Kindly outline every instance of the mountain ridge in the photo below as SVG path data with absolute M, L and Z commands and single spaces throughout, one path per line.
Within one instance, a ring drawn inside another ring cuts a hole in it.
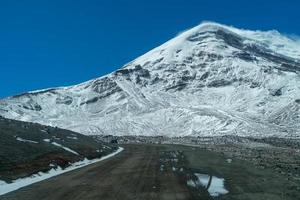
M 299 137 L 300 83 L 300 48 L 296 43 L 274 31 L 264 32 L 242 30 L 216 23 L 208 22 L 195 27 L 180 34 L 169 41 L 128 63 L 121 68 L 109 74 L 80 84 L 67 87 L 53 88 L 31 92 L 7 98 L 0 101 L 0 115 L 10 118 L 56 126 L 87 134 L 138 135 L 161 135 L 173 137 L 190 135 L 195 136 L 227 135 L 266 136 Z

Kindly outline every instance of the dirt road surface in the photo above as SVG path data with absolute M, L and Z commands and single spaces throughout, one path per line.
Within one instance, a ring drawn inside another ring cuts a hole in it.
M 278 176 L 271 172 L 256 169 L 248 163 L 237 162 L 227 163 L 225 158 L 221 155 L 207 152 L 198 148 L 178 146 L 160 145 L 125 145 L 125 150 L 121 153 L 107 160 L 40 182 L 10 193 L 0 197 L 0 200 L 151 200 L 164 200 L 213 199 L 205 189 L 193 188 L 187 185 L 187 178 L 196 170 L 204 171 L 217 176 L 223 176 L 225 179 L 225 186 L 230 193 L 219 197 L 216 199 L 263 199 L 265 200 L 270 199 L 274 200 L 279 199 L 297 199 L 300 195 L 293 187 L 292 182 L 284 180 L 284 177 Z M 182 152 L 177 154 L 180 159 L 173 159 L 168 156 L 174 154 L 174 152 Z

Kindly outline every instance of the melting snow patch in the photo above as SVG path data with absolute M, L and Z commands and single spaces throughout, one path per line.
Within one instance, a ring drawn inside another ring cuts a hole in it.
M 16 140 L 18 141 L 31 143 L 38 144 L 38 142 L 30 140 L 19 138 L 21 137 L 17 137 Z
M 101 158 L 96 159 L 92 160 L 85 159 L 81 161 L 74 163 L 70 166 L 64 169 L 64 170 L 59 167 L 56 169 L 52 169 L 46 173 L 41 172 L 37 174 L 32 175 L 32 176 L 15 180 L 11 183 L 7 183 L 3 181 L 0 180 L 0 195 L 4 195 L 5 194 L 16 190 L 27 186 L 44 180 L 64 173 L 92 164 L 109 158 L 116 155 L 117 154 L 124 150 L 121 146 L 117 151 Z
M 160 167 L 160 171 L 164 171 L 164 165 L 161 165 Z
M 69 148 L 55 142 L 51 142 L 51 144 L 64 149 L 65 150 L 72 153 L 76 155 L 81 155 L 79 154 L 75 151 Z M 50 139 L 44 139 L 43 141 L 50 143 Z
M 55 165 L 51 163 L 48 165 L 51 167 L 55 167 Z
M 77 140 L 78 138 L 75 136 L 72 137 L 68 136 L 66 137 L 69 139 Z
M 76 155 L 79 155 L 77 152 L 69 148 L 55 142 L 50 143 L 52 144 L 59 147 L 63 148 L 63 149 Z
M 232 163 L 232 159 L 227 159 L 226 162 L 228 163 Z
M 50 139 L 43 139 L 44 142 L 50 142 Z
M 45 130 L 40 130 L 40 131 L 45 133 L 47 134 L 49 133 Z

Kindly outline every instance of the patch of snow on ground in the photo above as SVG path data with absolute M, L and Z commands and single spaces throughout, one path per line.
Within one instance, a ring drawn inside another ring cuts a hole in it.
M 68 136 L 67 137 L 68 139 L 72 139 L 76 140 L 79 139 L 75 136 L 72 137 Z
M 111 147 L 103 145 L 103 148 L 106 149 L 111 149 Z
M 52 169 L 46 173 L 42 173 L 42 172 L 33 175 L 29 177 L 17 179 L 11 183 L 7 183 L 3 181 L 0 180 L 0 195 L 4 195 L 5 194 L 19 189 L 27 186 L 44 180 L 64 173 L 80 168 L 84 167 L 91 164 L 107 159 L 116 155 L 124 150 L 121 146 L 119 149 L 113 153 L 112 153 L 101 158 L 91 160 L 85 159 L 81 161 L 74 163 L 70 166 L 64 169 L 64 170 L 59 167 L 56 169 Z
M 164 165 L 161 165 L 160 167 L 160 171 L 164 171 Z
M 25 139 L 18 137 L 15 139 L 18 141 L 31 143 L 38 144 L 38 142 L 30 140 Z
M 51 142 L 51 144 L 64 149 L 65 150 L 72 153 L 76 155 L 80 155 L 80 154 L 73 150 L 69 148 L 55 142 Z M 50 139 L 44 139 L 43 141 L 50 143 Z
M 59 147 L 63 148 L 63 149 L 76 155 L 78 155 L 80 154 L 75 151 L 69 148 L 55 142 L 50 143 L 52 144 Z

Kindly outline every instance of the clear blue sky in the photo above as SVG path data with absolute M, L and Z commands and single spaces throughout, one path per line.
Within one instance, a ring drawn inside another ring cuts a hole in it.
M 42 0 L 32 1 L 0 0 L 0 97 L 8 96 L 31 90 L 59 86 L 71 85 L 104 75 L 120 67 L 140 55 L 155 47 L 171 38 L 181 31 L 196 25 L 205 20 L 214 21 L 242 28 L 266 30 L 276 29 L 283 33 L 300 35 L 300 1 L 274 1 L 253 0 L 249 1 L 211 0 L 83 0 Z

